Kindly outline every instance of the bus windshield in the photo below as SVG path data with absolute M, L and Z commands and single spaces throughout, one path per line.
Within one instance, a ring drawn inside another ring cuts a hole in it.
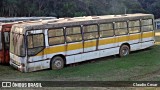
M 10 52 L 18 56 L 23 57 L 25 56 L 25 52 L 24 39 L 24 35 L 15 33 L 12 32 L 10 36 L 10 40 L 11 38 L 10 43 Z

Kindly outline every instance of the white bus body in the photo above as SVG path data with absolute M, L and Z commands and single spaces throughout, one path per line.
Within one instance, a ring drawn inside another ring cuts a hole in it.
M 29 72 L 34 71 L 51 68 L 54 69 L 59 69 L 63 68 L 65 64 L 68 64 L 80 62 L 108 56 L 118 54 L 121 56 L 125 56 L 129 54 L 130 51 L 134 51 L 147 48 L 153 46 L 155 41 L 154 36 L 154 26 L 153 22 L 154 20 L 154 16 L 150 14 L 129 14 L 122 16 L 120 15 L 116 16 L 112 15 L 101 16 L 91 17 L 93 16 L 84 17 L 80 17 L 65 19 L 59 19 L 43 23 L 42 22 L 36 23 L 25 23 L 14 25 L 12 28 L 10 40 L 11 40 L 10 47 L 10 65 L 14 67 L 23 72 Z

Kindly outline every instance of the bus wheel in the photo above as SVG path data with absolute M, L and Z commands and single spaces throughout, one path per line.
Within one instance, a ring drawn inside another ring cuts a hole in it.
M 62 57 L 58 56 L 57 56 L 53 58 L 51 62 L 51 69 L 54 70 L 58 70 L 63 68 L 64 66 L 64 59 Z
M 122 57 L 129 55 L 130 50 L 128 46 L 126 45 L 122 45 L 119 52 L 119 56 Z

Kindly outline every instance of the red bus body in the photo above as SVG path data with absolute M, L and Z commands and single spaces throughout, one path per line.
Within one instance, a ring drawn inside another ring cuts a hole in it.
M 10 57 L 9 56 L 9 42 L 10 44 L 9 39 L 9 35 L 11 28 L 13 24 L 14 23 L 9 23 L 11 24 L 3 24 L 1 27 L 1 31 L 0 29 L 1 34 L 0 36 L 1 36 L 0 38 L 1 40 L 0 39 L 2 47 L 0 50 L 0 63 L 3 64 L 9 64 Z M 7 36 L 5 35 L 8 34 Z M 7 38 L 7 42 L 6 40 Z
M 12 26 L 13 25 L 19 23 L 23 23 L 21 22 L 13 22 L 16 21 L 33 21 L 42 19 L 44 20 L 57 19 L 54 17 L 18 17 L 16 18 L 0 18 L 0 57 L 0 64 L 4 64 L 8 65 L 7 64 L 9 65 L 10 58 L 9 53 L 9 46 L 10 42 L 9 37 L 10 39 L 10 33 Z M 6 22 L 10 22 L 11 23 L 6 23 Z M 1 22 L 5 22 L 3 23 L 1 23 Z

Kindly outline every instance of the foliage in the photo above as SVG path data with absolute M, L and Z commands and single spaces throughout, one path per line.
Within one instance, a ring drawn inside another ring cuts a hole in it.
M 151 13 L 155 15 L 157 17 L 155 18 L 160 18 L 160 5 L 160 1 L 158 0 L 100 0 L 102 1 L 96 0 L 0 0 L 0 16 L 7 17 L 26 16 L 54 16 L 59 18 L 60 17 L 72 17 L 79 16 L 98 15 L 116 14 L 135 13 Z

